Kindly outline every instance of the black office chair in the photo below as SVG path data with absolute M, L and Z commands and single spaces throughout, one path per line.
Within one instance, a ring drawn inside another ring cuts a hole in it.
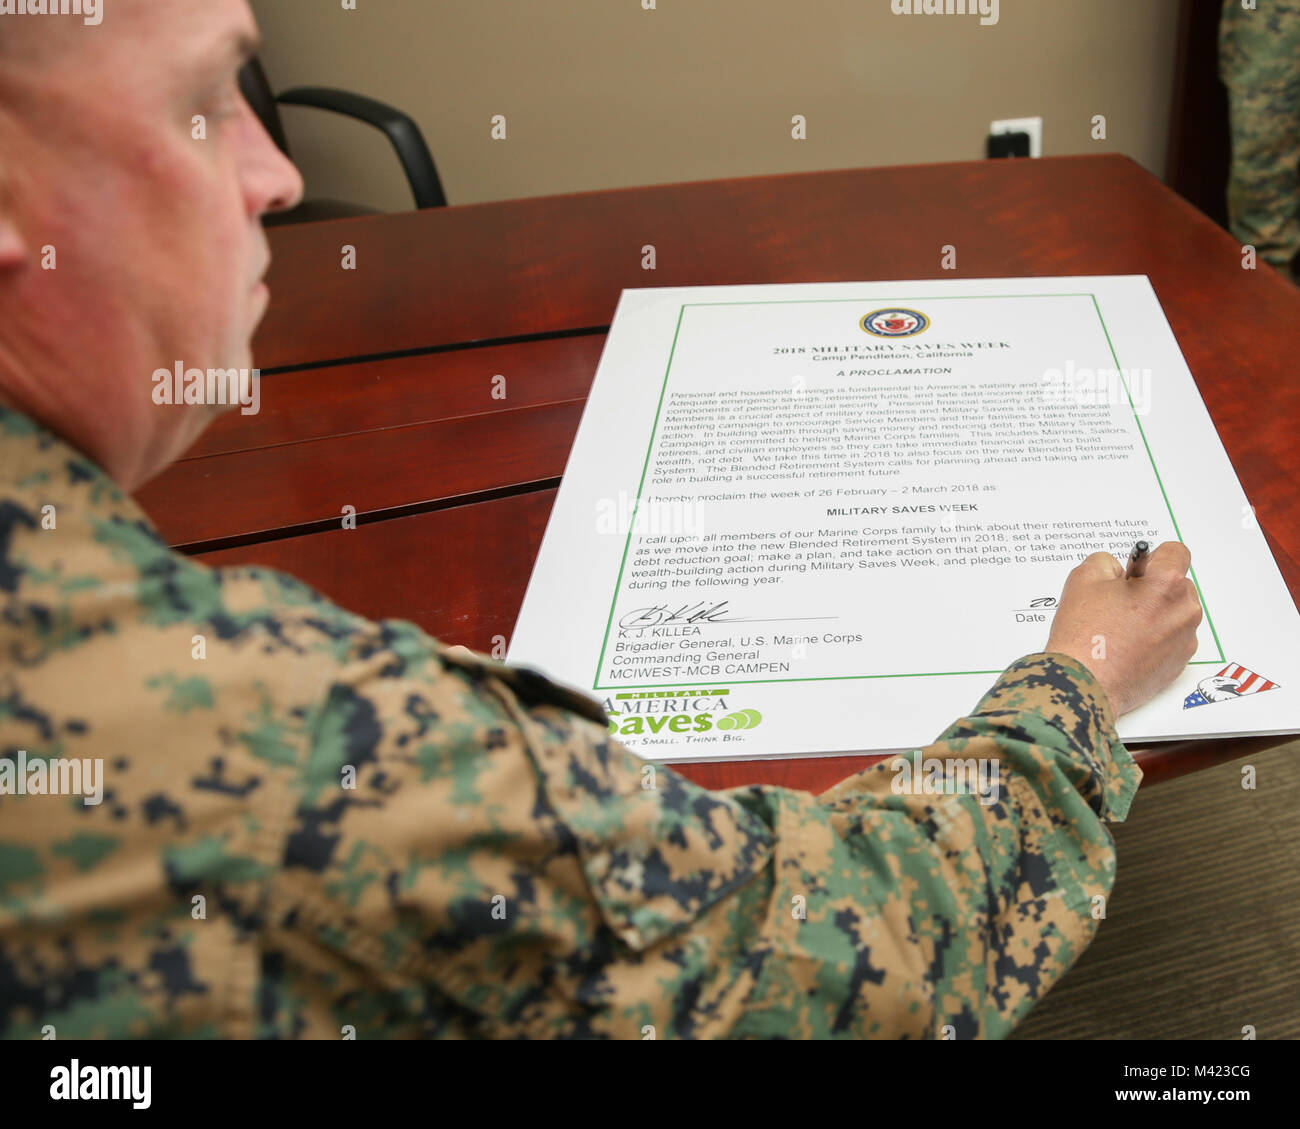
M 345 91 L 318 87 L 299 87 L 274 95 L 260 62 L 255 57 L 240 70 L 239 81 L 242 93 L 276 144 L 286 156 L 291 155 L 277 104 L 306 105 L 341 113 L 368 123 L 383 131 L 395 149 L 412 190 L 417 209 L 447 206 L 447 202 L 434 162 L 419 128 L 411 118 L 397 109 L 375 100 Z M 372 214 L 376 210 L 341 201 L 318 199 L 305 201 L 290 211 L 268 214 L 263 220 L 268 226 Z

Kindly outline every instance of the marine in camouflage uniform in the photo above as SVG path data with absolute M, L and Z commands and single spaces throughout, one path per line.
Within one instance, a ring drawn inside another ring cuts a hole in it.
M 1244 9 L 1240 0 L 1224 0 L 1219 33 L 1219 72 L 1229 94 L 1232 158 L 1227 197 L 1231 232 L 1245 245 L 1254 245 L 1259 258 L 1300 282 L 1300 0 L 1258 0 L 1256 8 Z
M 0 409 L 0 595 L 3 599 L 0 758 L 103 758 L 103 802 L 66 795 L 0 796 L 0 1034 L 10 1038 L 125 1036 L 342 1037 L 985 1037 L 1006 1035 L 1080 955 L 1096 931 L 1095 900 L 1113 887 L 1116 851 L 1106 822 L 1124 818 L 1141 775 L 1115 733 L 1109 700 L 1084 665 L 1062 654 L 1029 654 L 1010 666 L 969 716 L 954 722 L 925 755 L 1000 758 L 1001 799 L 987 806 L 975 795 L 895 795 L 890 766 L 868 768 L 819 796 L 762 785 L 711 793 L 661 766 L 647 791 L 643 763 L 610 736 L 601 705 L 534 672 L 445 647 L 406 622 L 366 622 L 285 575 L 252 567 L 215 571 L 170 551 L 141 512 L 97 467 L 22 415 Z

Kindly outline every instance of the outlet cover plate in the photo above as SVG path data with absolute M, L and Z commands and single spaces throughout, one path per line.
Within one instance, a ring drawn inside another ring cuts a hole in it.
M 1042 117 L 1037 117 L 1027 118 L 998 120 L 991 123 L 989 133 L 993 135 L 1011 132 L 1023 132 L 1028 134 L 1030 139 L 1030 157 L 1034 158 L 1041 157 L 1042 127 Z

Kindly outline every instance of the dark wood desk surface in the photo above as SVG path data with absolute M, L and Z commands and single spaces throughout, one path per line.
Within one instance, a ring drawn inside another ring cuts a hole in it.
M 623 287 L 889 279 L 1107 274 L 1148 274 L 1291 591 L 1300 604 L 1300 508 L 1293 500 L 1300 467 L 1299 291 L 1267 267 L 1243 271 L 1241 249 L 1231 237 L 1125 157 L 1101 156 L 850 170 L 693 183 L 519 200 L 271 229 L 273 301 L 255 346 L 264 377 L 258 416 L 226 415 L 184 458 L 139 495 L 171 543 L 214 564 L 258 563 L 290 571 L 360 614 L 408 618 L 444 640 L 487 652 L 514 624 L 612 315 Z M 688 765 L 682 771 L 712 787 L 762 781 L 818 790 L 863 766 L 862 757 Z M 1134 752 L 1153 781 L 1286 742 L 1275 738 L 1170 743 Z M 957 248 L 957 271 L 939 269 L 944 244 Z M 358 513 L 355 531 L 339 528 L 347 505 Z M 656 270 L 641 269 L 645 245 L 655 247 Z M 342 270 L 344 248 L 355 248 L 356 270 Z M 506 377 L 506 399 L 491 395 L 496 375 Z

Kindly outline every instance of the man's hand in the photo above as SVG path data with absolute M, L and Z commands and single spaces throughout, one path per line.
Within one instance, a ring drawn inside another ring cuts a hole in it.
M 1124 567 L 1108 552 L 1093 553 L 1069 573 L 1044 651 L 1063 653 L 1085 664 L 1101 683 L 1114 708 L 1116 718 L 1147 702 L 1176 678 L 1196 651 L 1196 629 L 1203 615 L 1195 585 L 1186 575 L 1190 567 L 1190 551 L 1180 542 L 1163 542 L 1148 558 L 1144 576 L 1125 580 Z

